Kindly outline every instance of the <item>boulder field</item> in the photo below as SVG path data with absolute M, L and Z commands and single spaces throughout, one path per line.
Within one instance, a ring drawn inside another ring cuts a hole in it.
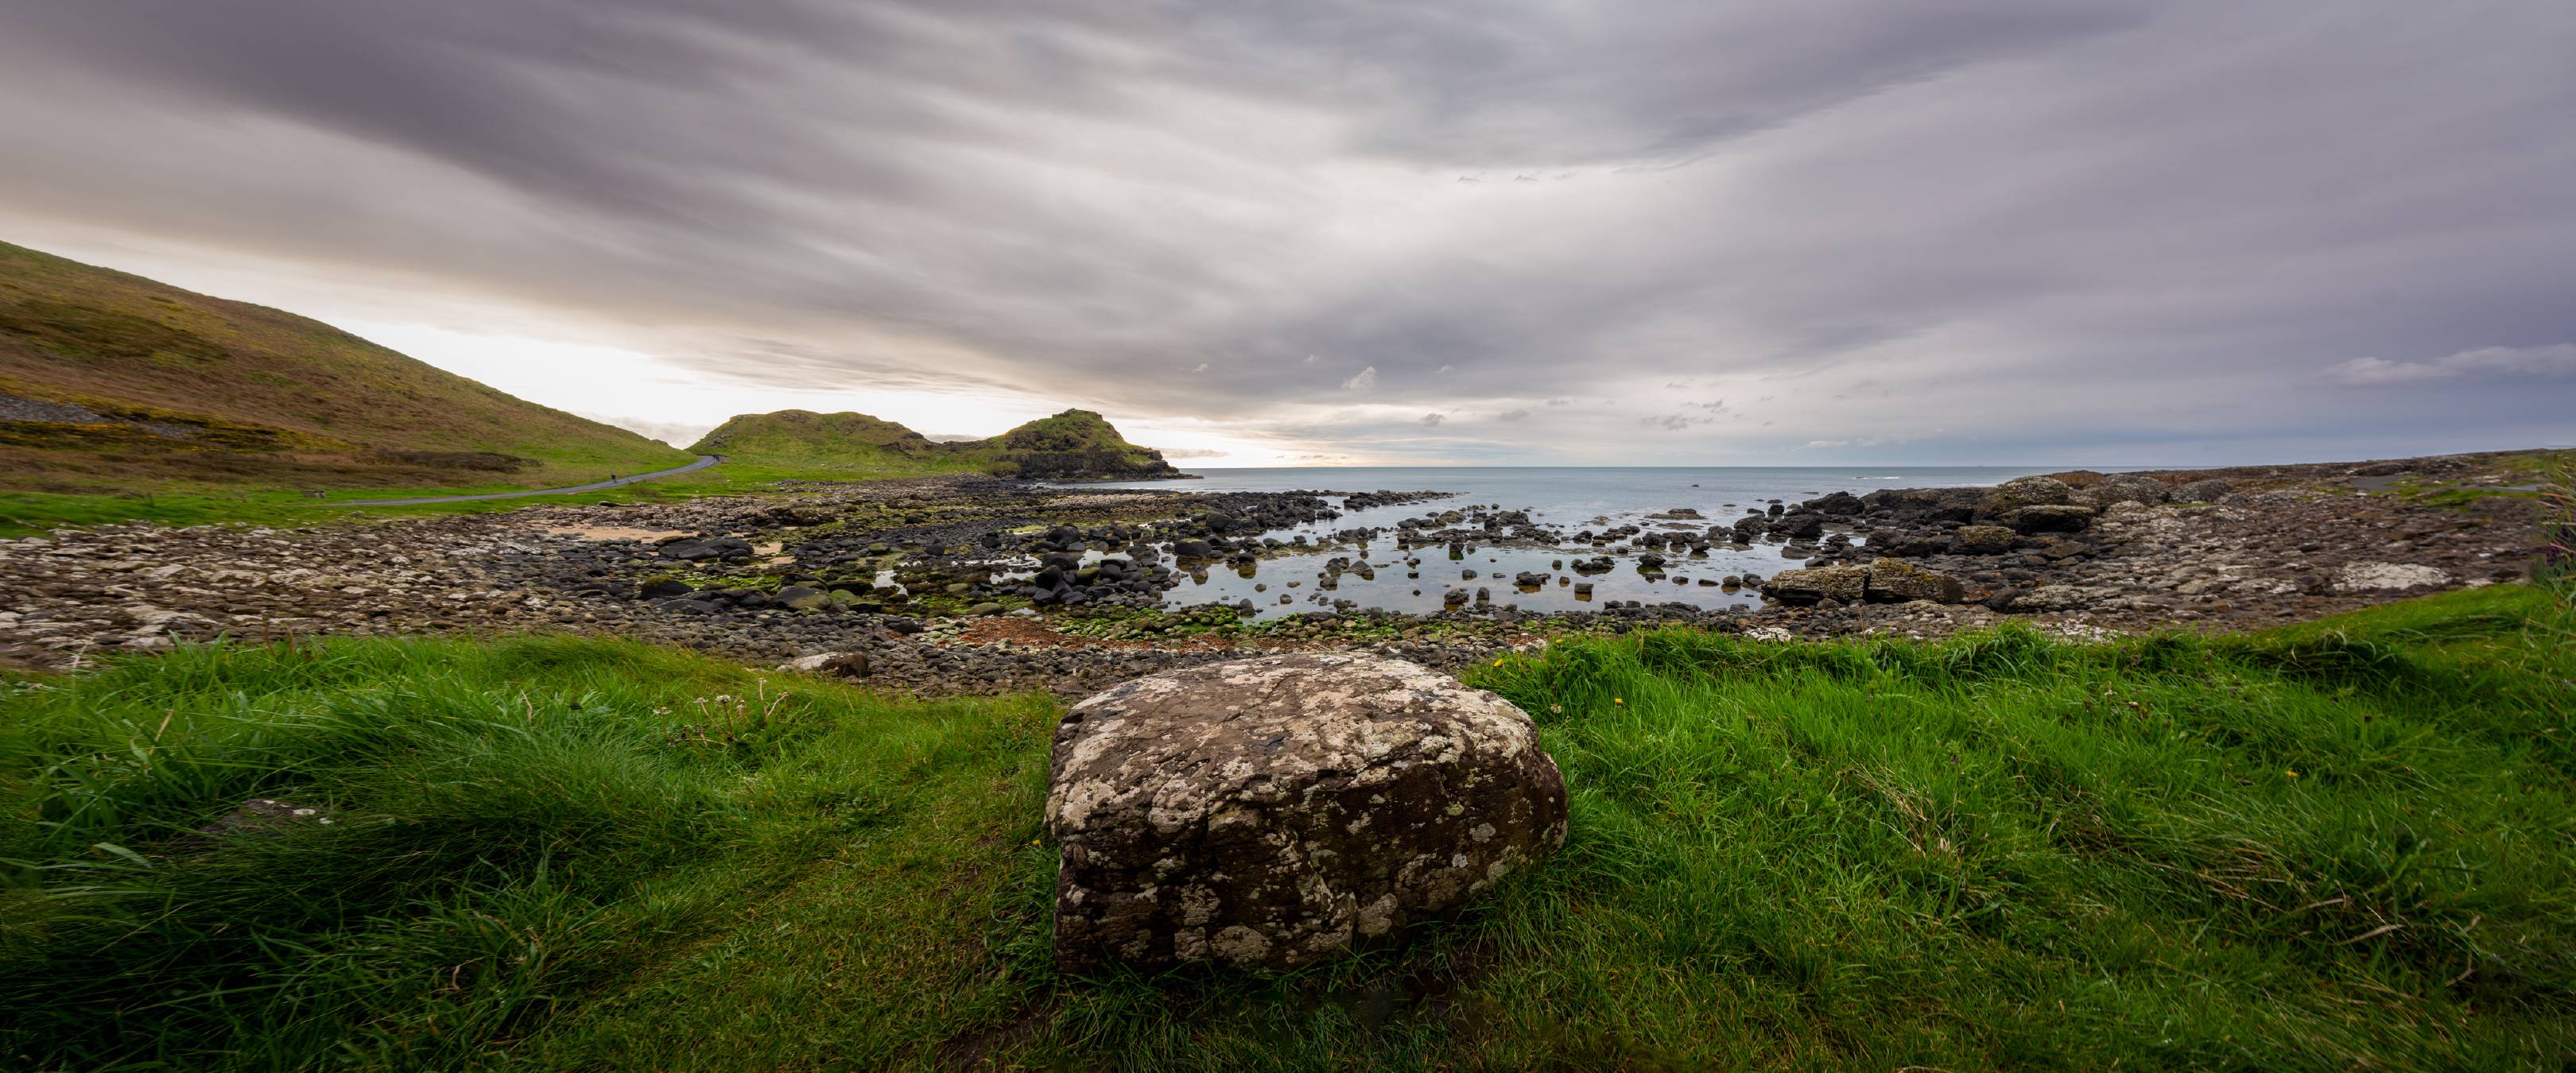
M 2078 637 L 2159 628 L 2225 628 L 2315 617 L 2418 593 L 2519 579 L 2536 555 L 2539 507 L 2517 475 L 2454 459 L 2255 471 L 2029 478 L 1994 487 L 1837 492 L 1716 521 L 1683 511 L 1598 520 L 1570 533 L 1500 504 L 1447 505 L 1439 492 L 1190 493 L 1045 486 L 975 477 L 800 485 L 781 494 L 656 505 L 595 504 L 299 527 L 99 527 L 0 541 L 0 664 L 53 667 L 187 639 L 536 630 L 589 632 L 684 644 L 764 665 L 813 667 L 924 695 L 1044 690 L 1075 699 L 1138 676 L 1266 652 L 1363 649 L 1447 669 L 1559 634 L 1682 625 L 1772 639 L 1874 633 L 1930 637 L 2011 620 Z M 1454 600 L 1423 613 L 1371 609 L 1345 597 L 1370 560 L 1347 552 L 1372 541 L 1395 544 L 1401 571 L 1419 573 L 1479 547 L 1520 549 L 1520 566 L 1437 583 Z M 1200 575 L 1293 555 L 1324 563 L 1303 589 L 1290 573 L 1263 600 L 1310 593 L 1311 612 L 1257 623 L 1248 604 L 1177 605 L 1176 588 Z M 1594 583 L 1685 572 L 1698 583 L 1658 591 L 1732 601 L 1611 599 L 1570 611 L 1524 611 L 1510 601 L 1535 588 L 1587 597 Z M 1778 571 L 1706 568 L 1705 553 L 1777 555 Z M 1403 515 L 1401 522 L 1352 526 L 1342 514 Z

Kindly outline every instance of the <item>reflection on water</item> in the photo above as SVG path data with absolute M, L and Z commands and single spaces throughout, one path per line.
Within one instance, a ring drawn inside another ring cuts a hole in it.
M 1361 552 L 1350 549 L 1267 558 L 1239 567 L 1222 562 L 1182 564 L 1197 569 L 1164 594 L 1164 606 L 1175 607 L 1250 600 L 1262 619 L 1332 609 L 1336 600 L 1352 601 L 1357 607 L 1419 613 L 1440 612 L 1450 590 L 1465 592 L 1469 608 L 1478 589 L 1487 591 L 1491 607 L 1513 605 L 1524 611 L 1568 611 L 1600 608 L 1606 601 L 1683 602 L 1705 609 L 1759 605 L 1760 597 L 1750 589 L 1728 591 L 1717 584 L 1723 576 L 1773 572 L 1785 566 L 1775 550 L 1758 547 L 1741 552 L 1715 547 L 1704 557 L 1673 557 L 1660 572 L 1640 572 L 1634 557 L 1616 557 L 1610 571 L 1577 574 L 1573 566 L 1600 553 L 1521 548 L 1479 548 L 1454 560 L 1439 546 L 1402 552 L 1382 540 Z M 1519 586 L 1515 578 L 1524 573 L 1547 575 L 1542 585 Z M 1350 559 L 1351 569 L 1335 574 L 1326 567 L 1336 556 Z M 1577 595 L 1577 585 L 1589 586 L 1588 594 Z M 1357 571 L 1364 562 L 1373 579 Z
M 1247 573 L 1224 562 L 1182 563 L 1183 580 L 1164 594 L 1165 607 L 1250 601 L 1264 618 L 1329 609 L 1340 599 L 1361 607 L 1421 613 L 1440 611 L 1449 592 L 1464 591 L 1470 608 L 1477 589 L 1487 590 L 1490 606 L 1552 612 L 1598 608 L 1608 601 L 1679 602 L 1705 609 L 1759 605 L 1753 586 L 1729 591 L 1714 584 L 1727 575 L 1770 574 L 1804 565 L 1779 544 L 1758 543 L 1740 550 L 1718 542 L 1702 557 L 1661 550 L 1667 562 L 1660 572 L 1640 572 L 1638 554 L 1571 540 L 1575 532 L 1635 524 L 1650 533 L 1703 534 L 1777 501 L 1793 504 L 1838 490 L 1861 494 L 1882 488 L 1985 485 L 2043 470 L 2035 467 L 1912 467 L 1876 471 L 1831 467 L 1210 469 L 1188 491 L 1331 489 L 1456 490 L 1454 498 L 1344 512 L 1340 517 L 1262 534 L 1286 542 L 1304 536 L 1313 550 L 1262 559 Z M 1560 536 L 1559 548 L 1480 548 L 1453 561 L 1439 545 L 1398 552 L 1393 539 L 1398 521 L 1477 507 L 1522 511 Z M 1325 586 L 1326 565 L 1337 556 L 1368 564 L 1373 577 L 1345 571 Z M 1334 535 L 1366 527 L 1382 531 L 1373 544 L 1360 548 Z M 1575 564 L 1606 554 L 1614 561 L 1608 571 L 1578 575 Z M 1516 574 L 1545 573 L 1544 585 L 1516 586 Z M 1574 590 L 1589 583 L 1588 599 Z

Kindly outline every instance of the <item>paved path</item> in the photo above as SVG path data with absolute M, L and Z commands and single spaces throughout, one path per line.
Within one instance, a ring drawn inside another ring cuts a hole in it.
M 688 465 L 660 471 L 578 486 L 500 493 L 339 502 L 323 504 L 333 506 L 401 506 L 497 500 L 604 490 L 642 481 L 700 470 L 719 463 L 724 456 L 704 455 Z

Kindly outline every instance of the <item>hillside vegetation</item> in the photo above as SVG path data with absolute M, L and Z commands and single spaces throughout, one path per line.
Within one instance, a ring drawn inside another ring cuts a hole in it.
M 679 650 L 565 637 L 190 648 L 65 679 L 23 680 L 1 700 L 0 1050 L 24 1068 L 700 1069 L 1003 1068 L 2552 1068 L 2576 1048 L 2575 616 L 2564 592 L 2502 584 L 2247 637 L 2158 636 L 2076 645 L 2015 628 L 1947 640 L 1768 644 L 1685 630 L 1571 641 L 1472 674 L 1534 714 L 1573 791 L 1567 849 L 1467 911 L 1351 960 L 1296 973 L 1061 976 L 1049 960 L 1053 857 L 1038 824 L 1056 704 L 1043 698 L 917 702 L 819 680 L 756 674 Z M 318 809 L 260 834 L 197 834 L 249 797 Z
M 691 450 L 701 453 L 726 455 L 732 464 L 835 476 L 904 476 L 968 471 L 1004 477 L 1091 479 L 1181 476 L 1157 451 L 1129 443 L 1099 413 L 1070 408 L 1052 416 L 1028 422 L 987 440 L 936 443 L 900 424 L 857 413 L 821 414 L 800 410 L 736 416 L 703 437 Z
M 634 433 L 530 403 L 308 319 L 263 307 L 200 295 L 142 278 L 0 243 L 0 493 L 65 496 L 308 488 L 539 487 L 684 465 L 689 455 Z

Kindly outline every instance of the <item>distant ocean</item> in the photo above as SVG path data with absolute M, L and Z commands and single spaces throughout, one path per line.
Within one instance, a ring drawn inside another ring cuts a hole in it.
M 1759 503 L 1775 497 L 1792 502 L 1840 490 L 1862 493 L 1881 488 L 1991 485 L 2020 476 L 2061 470 L 2069 467 L 1897 467 L 1813 466 L 1805 467 L 1359 467 L 1181 468 L 1204 479 L 1183 482 L 1161 481 L 1125 482 L 1109 486 L 1198 491 L 1379 490 L 1459 492 L 1463 500 L 1545 511 L 1553 520 L 1693 507 L 1716 519 L 1723 503 Z
M 1645 516 L 1682 507 L 1697 510 L 1709 525 L 1723 525 L 1775 498 L 1791 504 L 1840 490 L 1861 494 L 1885 488 L 1987 485 L 2069 467 L 1812 467 L 1345 467 L 1187 468 L 1203 480 L 1084 483 L 1067 487 L 1130 487 L 1192 492 L 1255 491 L 1442 491 L 1460 494 L 1455 500 L 1347 511 L 1339 518 L 1271 533 L 1283 539 L 1362 527 L 1392 528 L 1399 520 L 1475 503 L 1523 511 L 1566 532 L 1631 522 L 1653 525 Z M 1797 565 L 1767 545 L 1736 552 L 1723 548 L 1674 564 L 1660 575 L 1627 568 L 1589 578 L 1597 592 L 1578 598 L 1567 584 L 1551 584 L 1536 591 L 1514 589 L 1509 578 L 1523 570 L 1563 575 L 1554 565 L 1572 555 L 1536 549 L 1481 549 L 1458 560 L 1430 559 L 1418 571 L 1405 568 L 1390 542 L 1378 542 L 1366 556 L 1379 570 L 1374 581 L 1345 574 L 1336 590 L 1321 593 L 1308 584 L 1329 557 L 1348 549 L 1270 559 L 1240 571 L 1220 569 L 1185 582 L 1165 595 L 1168 606 L 1253 600 L 1262 618 L 1319 610 L 1332 599 L 1352 600 L 1360 606 L 1418 612 L 1437 611 L 1445 590 L 1488 588 L 1494 601 L 1531 610 L 1574 610 L 1612 599 L 1681 602 L 1709 608 L 1758 604 L 1755 591 L 1726 592 L 1698 582 L 1750 571 L 1766 574 Z

